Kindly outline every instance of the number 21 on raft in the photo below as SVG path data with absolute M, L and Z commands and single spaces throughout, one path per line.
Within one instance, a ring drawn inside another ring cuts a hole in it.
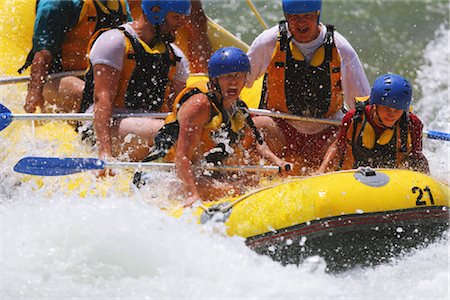
M 413 186 L 412 191 L 414 194 L 418 193 L 416 200 L 416 206 L 420 206 L 427 205 L 426 201 L 422 199 L 425 190 L 426 193 L 427 191 L 430 201 L 431 205 L 434 205 L 434 199 L 431 192 L 430 188 L 427 185 L 422 191 L 422 189 L 418 187 L 414 187 Z

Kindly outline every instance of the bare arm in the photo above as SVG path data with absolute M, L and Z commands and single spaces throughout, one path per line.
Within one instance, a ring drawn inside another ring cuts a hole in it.
M 257 142 L 256 143 L 256 148 L 260 155 L 265 158 L 269 160 L 273 163 L 280 167 L 282 172 L 286 171 L 288 172 L 294 168 L 293 164 L 286 161 L 278 157 L 268 146 L 266 142 L 262 142 L 264 143 L 262 145 Z M 289 167 L 285 166 L 289 165 Z
M 211 44 L 207 35 L 207 18 L 202 8 L 201 1 L 199 0 L 191 0 L 192 7 L 192 11 L 190 16 L 187 22 L 187 29 L 189 34 L 188 47 L 188 57 L 190 64 L 190 68 L 192 73 L 207 73 L 207 61 L 212 54 L 212 49 Z
M 99 159 L 108 159 L 112 157 L 111 128 L 112 115 L 113 107 L 113 103 L 117 93 L 117 88 L 119 83 L 120 73 L 115 69 L 109 66 L 101 64 L 94 65 L 94 78 L 95 82 L 94 91 L 94 126 L 99 149 Z
M 175 80 L 171 81 L 169 86 L 170 92 L 168 96 L 167 103 L 167 107 L 168 111 L 172 111 L 173 104 L 178 94 L 186 87 L 186 83 L 178 80 Z
M 42 50 L 35 53 L 31 67 L 31 77 L 29 85 L 28 93 L 26 97 L 26 102 L 24 106 L 25 111 L 29 113 L 35 112 L 36 108 L 40 107 L 41 111 L 45 112 L 44 103 L 43 93 L 43 89 L 45 82 L 45 78 L 48 74 L 52 65 L 53 56 L 50 51 L 46 50 Z
M 189 206 L 196 201 L 201 199 L 197 191 L 195 176 L 192 167 L 192 161 L 196 149 L 200 142 L 204 125 L 209 121 L 210 105 L 206 96 L 202 94 L 192 96 L 180 109 L 178 115 L 178 119 L 180 127 L 179 132 L 179 137 L 176 150 L 175 163 L 179 178 L 181 179 L 188 196 L 185 202 L 185 206 Z
M 429 165 L 427 160 L 423 153 L 423 139 L 422 135 L 423 129 L 423 125 L 419 118 L 415 114 L 410 114 L 410 123 L 412 142 L 412 150 L 410 154 L 406 159 L 406 162 L 409 168 L 416 171 L 425 173 L 430 175 Z
M 324 173 L 328 170 L 332 169 L 335 164 L 337 158 L 338 150 L 338 145 L 339 141 L 337 138 L 330 146 L 327 151 L 322 162 L 322 163 L 317 172 L 318 174 Z

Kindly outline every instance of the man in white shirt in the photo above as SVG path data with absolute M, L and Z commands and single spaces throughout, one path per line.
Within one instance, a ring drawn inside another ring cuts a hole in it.
M 247 53 L 251 63 L 251 73 L 248 78 L 247 86 L 251 87 L 256 79 L 265 74 L 263 91 L 260 107 L 304 117 L 342 119 L 343 115 L 342 109 L 344 105 L 349 109 L 355 108 L 354 98 L 370 94 L 370 86 L 357 54 L 348 41 L 331 26 L 320 23 L 321 0 L 282 0 L 283 8 L 286 19 L 279 25 L 265 31 L 255 39 Z M 319 166 L 326 150 L 336 136 L 337 127 L 320 124 L 297 121 L 292 121 L 260 116 L 254 118 L 255 123 L 263 132 L 270 148 L 277 154 L 295 163 L 298 173 L 307 174 L 315 171 Z
M 189 65 L 182 51 L 174 45 L 176 31 L 183 23 L 185 15 L 189 15 L 191 6 L 190 0 L 167 1 L 143 0 L 142 5 L 143 15 L 136 20 L 123 26 L 99 34 L 92 47 L 90 54 L 90 67 L 86 77 L 86 85 L 81 110 L 86 111 L 93 103 L 94 119 L 93 124 L 98 146 L 99 158 L 107 160 L 121 155 L 128 159 L 137 161 L 142 159 L 148 155 L 154 136 L 163 125 L 165 121 L 158 119 L 129 117 L 120 119 L 112 120 L 112 114 L 116 112 L 157 112 L 170 111 L 174 97 L 184 88 L 189 74 Z M 106 174 L 102 171 L 101 176 Z

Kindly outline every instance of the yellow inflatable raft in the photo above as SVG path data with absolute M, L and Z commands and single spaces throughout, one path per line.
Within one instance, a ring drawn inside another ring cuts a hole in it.
M 247 245 L 259 253 L 266 254 L 283 263 L 299 263 L 304 257 L 316 254 L 326 258 L 329 269 L 339 269 L 358 264 L 381 262 L 403 250 L 430 242 L 439 237 L 449 228 L 449 188 L 426 175 L 404 170 L 370 170 L 366 169 L 332 173 L 314 177 L 289 179 L 273 184 L 239 197 L 206 204 L 207 208 L 197 210 L 200 223 L 224 221 L 229 235 L 236 235 L 246 238 Z M 0 28 L 4 34 L 0 65 L 2 75 L 15 76 L 15 70 L 22 64 L 30 47 L 34 13 L 34 1 L 19 1 L 0 2 Z M 65 180 L 60 180 L 55 184 L 54 179 L 23 177 L 21 181 L 36 180 L 38 189 L 47 184 L 49 192 L 56 186 L 59 192 L 74 193 L 84 196 L 97 193 L 108 195 L 109 189 L 128 192 L 131 173 L 124 172 L 112 180 L 93 183 L 92 176 L 84 174 L 72 175 Z M 92 155 L 80 145 L 72 127 L 61 122 L 36 126 L 33 138 L 54 146 L 47 155 L 71 156 Z M 30 124 L 16 122 L 1 133 L 7 144 L 25 144 L 29 142 Z M 245 47 L 241 42 L 210 21 L 209 35 L 215 47 L 230 45 Z M 14 111 L 20 112 L 25 93 L 25 85 L 13 89 L 2 87 L 3 103 Z M 8 162 L 27 154 L 27 147 L 9 148 L 2 147 L 1 158 Z M 257 87 L 246 92 L 245 100 L 253 107 L 260 91 Z
M 318 176 L 288 180 L 235 199 L 222 201 L 211 205 L 209 211 L 201 213 L 201 222 L 205 223 L 213 220 L 226 222 L 228 234 L 245 237 L 247 245 L 259 253 L 268 255 L 284 263 L 298 263 L 305 257 L 312 255 L 319 255 L 325 258 L 330 269 L 339 269 L 358 264 L 379 263 L 406 249 L 430 242 L 441 236 L 449 227 L 449 187 L 424 174 L 405 170 L 391 170 L 387 169 L 373 170 L 367 168 L 363 169 L 331 173 Z

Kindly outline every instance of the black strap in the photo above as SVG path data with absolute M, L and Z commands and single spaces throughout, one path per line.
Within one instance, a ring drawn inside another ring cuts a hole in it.
M 280 21 L 279 26 L 279 34 L 280 32 L 278 39 L 280 43 L 280 50 L 284 52 L 286 52 L 289 44 L 291 40 L 290 36 L 289 38 L 287 32 L 287 21 L 283 20 L 284 21 Z
M 261 94 L 260 100 L 258 108 L 261 109 L 267 109 L 267 101 L 268 93 L 267 95 L 268 87 L 267 89 L 268 81 L 268 73 L 265 73 L 263 80 L 263 82 Z
M 363 122 L 361 129 L 364 127 L 367 121 L 367 117 L 366 119 L 365 114 L 366 107 L 369 103 L 368 99 L 367 101 L 361 102 L 357 102 L 356 105 L 355 109 L 355 113 L 352 118 L 353 129 L 351 141 L 352 145 L 352 149 L 354 153 L 355 151 L 354 147 L 355 147 L 356 142 L 355 144 L 357 137 L 357 129 L 360 123 Z
M 265 142 L 264 141 L 261 134 L 256 126 L 253 121 L 248 107 L 245 102 L 239 99 L 237 103 L 237 105 L 246 115 L 246 121 L 250 128 L 251 128 L 252 132 L 255 137 L 256 141 L 261 145 Z
M 31 65 L 34 57 L 35 52 L 33 48 L 28 54 L 25 62 L 24 65 L 17 70 L 18 73 L 21 74 Z
M 332 53 L 334 42 L 334 25 L 326 25 L 327 31 L 325 38 L 324 46 L 325 48 L 325 53 L 324 62 L 329 63 L 331 62 L 332 58 Z M 341 71 L 339 70 L 333 70 L 334 72 L 337 71 Z

